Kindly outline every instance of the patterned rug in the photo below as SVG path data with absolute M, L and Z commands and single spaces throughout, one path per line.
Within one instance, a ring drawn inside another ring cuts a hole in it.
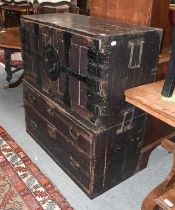
M 32 162 L 29 158 L 23 151 L 6 132 L 1 126 L 0 128 L 0 210 L 71 210 L 73 209 L 67 201 L 49 180 L 46 176 L 44 176 L 40 170 Z

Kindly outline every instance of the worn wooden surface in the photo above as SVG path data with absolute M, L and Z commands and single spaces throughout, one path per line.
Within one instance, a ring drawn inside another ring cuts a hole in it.
M 137 24 L 142 24 L 157 27 L 163 28 L 164 34 L 161 46 L 161 51 L 156 78 L 157 81 L 164 79 L 168 68 L 169 57 L 169 50 L 171 46 L 172 34 L 172 26 L 169 20 L 169 0 L 151 0 L 147 1 L 143 0 L 136 0 L 131 2 L 130 0 L 122 1 L 124 0 L 117 1 L 99 0 L 95 0 L 91 2 L 90 12 L 92 16 L 103 17 L 117 21 L 119 20 L 122 21 Z M 168 135 L 173 131 L 172 127 L 161 121 L 155 118 L 150 115 L 148 115 L 145 132 L 144 143 L 144 147 L 141 152 L 140 161 L 140 169 L 146 168 L 149 156 L 153 149 L 158 145 L 159 145 L 162 138 Z
M 15 27 L 11 28 L 5 28 L 0 31 L 0 47 L 3 48 L 20 49 L 21 49 L 20 35 L 19 28 L 20 27 Z
M 49 154 L 83 190 L 89 197 L 93 198 L 133 175 L 137 170 L 138 159 L 143 142 L 144 123 L 145 115 L 141 115 L 134 119 L 133 118 L 132 126 L 129 131 L 121 131 L 121 125 L 119 124 L 107 130 L 97 133 L 93 132 L 93 130 L 85 124 L 80 121 L 73 118 L 71 114 L 57 105 L 47 97 L 42 94 L 31 85 L 25 81 L 24 84 L 24 96 L 25 114 L 27 130 L 28 132 Z
M 132 2 L 129 0 L 116 0 L 118 1 L 112 0 L 96 0 L 92 1 L 91 0 L 90 14 L 93 16 L 100 17 L 104 17 L 106 18 L 124 22 L 136 24 L 156 27 L 165 29 L 164 30 L 164 34 L 162 46 L 162 49 L 169 48 L 171 45 L 171 41 L 172 27 L 170 23 L 168 13 L 169 15 L 169 1 L 167 0 L 133 0 Z
M 165 0 L 150 0 L 152 1 L 138 0 L 132 1 L 132 4 L 129 0 L 125 1 L 112 1 L 111 5 L 105 0 L 100 0 L 96 1 L 92 1 L 91 8 L 91 15 L 99 17 L 103 17 L 111 19 L 111 18 L 116 21 L 120 20 L 126 22 L 130 22 L 136 24 L 144 24 L 152 26 L 157 27 L 163 28 L 164 32 L 163 40 L 161 46 L 161 52 L 157 71 L 156 80 L 160 80 L 164 79 L 168 68 L 169 57 L 169 50 L 171 45 L 172 35 L 172 26 L 169 20 L 169 1 Z M 155 147 L 162 137 L 169 135 L 172 131 L 171 127 L 159 120 L 148 115 L 147 125 L 145 131 L 145 138 L 144 143 L 145 147 L 142 152 L 141 163 L 141 168 L 145 167 L 151 152 Z M 145 6 L 147 3 L 148 9 Z M 138 3 L 137 7 L 135 3 Z M 141 15 L 147 13 L 147 15 Z M 132 15 L 129 14 L 132 13 Z M 149 131 L 155 131 L 153 132 Z
M 138 164 L 141 150 L 143 145 L 143 135 L 145 124 L 145 113 L 125 102 L 124 93 L 125 89 L 154 81 L 156 77 L 156 68 L 158 60 L 161 32 L 160 30 L 147 27 L 136 26 L 95 18 L 70 14 L 50 14 L 48 19 L 48 15 L 26 16 L 21 18 L 21 35 L 25 75 L 24 96 L 26 115 L 26 120 L 27 130 L 34 139 L 41 144 L 44 148 L 70 176 L 91 198 L 95 197 L 131 176 L 139 170 Z
M 172 142 L 167 139 L 164 139 L 161 143 L 162 147 L 164 147 L 167 151 L 172 153 L 174 157 L 173 158 L 173 164 L 172 168 L 170 172 L 164 181 L 157 186 L 147 195 L 142 204 L 142 210 L 151 210 L 160 209 L 167 210 L 174 209 L 175 201 L 175 192 L 174 188 L 175 178 L 175 143 Z M 172 202 L 173 205 L 171 207 L 166 204 L 165 199 L 168 199 L 169 202 Z
M 168 99 L 164 97 L 162 97 L 161 93 L 164 81 L 159 81 L 157 82 L 145 85 L 131 89 L 126 90 L 125 93 L 126 97 L 126 101 L 132 104 L 148 113 L 157 118 L 174 127 L 175 127 L 175 98 L 173 97 Z
M 92 16 L 100 16 L 105 17 L 130 23 L 136 23 L 142 25 L 148 25 L 150 24 L 151 14 L 152 9 L 154 0 L 150 0 L 146 1 L 142 0 L 133 0 L 132 2 L 128 0 L 123 1 L 123 0 L 114 1 L 112 0 L 100 0 L 96 1 L 92 1 L 91 5 L 91 9 L 90 11 Z
M 92 1 L 90 11 L 92 16 L 101 17 L 103 17 L 117 21 L 121 21 L 131 23 L 142 25 L 152 26 L 153 27 L 161 28 L 165 31 L 164 32 L 163 38 L 161 46 L 161 52 L 162 56 L 165 56 L 165 53 L 167 58 L 169 57 L 169 53 L 168 52 L 171 46 L 172 36 L 172 25 L 169 16 L 169 1 L 165 0 L 147 0 L 149 1 L 141 0 L 134 0 L 131 4 L 130 0 L 122 1 L 123 0 L 115 1 L 99 0 L 97 1 Z M 163 76 L 165 76 L 165 71 L 166 73 L 165 67 L 167 67 L 167 61 L 160 60 L 161 63 L 159 67 L 159 72 L 157 72 Z
M 175 210 L 175 187 L 172 187 L 172 188 L 156 199 L 155 201 L 159 207 L 160 206 L 163 210 Z
M 161 31 L 149 28 L 120 23 L 113 22 L 106 20 L 83 16 L 80 19 L 78 15 L 68 14 L 50 14 L 49 19 L 47 15 L 43 16 L 39 15 L 27 16 L 23 17 L 22 24 L 23 36 L 26 38 L 23 41 L 23 49 L 26 53 L 26 61 L 24 55 L 24 62 L 27 68 L 26 75 L 34 85 L 46 94 L 56 102 L 71 109 L 74 113 L 79 115 L 95 125 L 98 130 L 102 126 L 108 127 L 117 122 L 122 122 L 126 111 L 131 114 L 130 108 L 125 103 L 123 93 L 125 89 L 147 83 L 155 80 L 156 74 L 156 68 L 158 59 Z M 59 49 L 60 69 L 58 80 L 51 81 L 47 71 L 42 71 L 42 76 L 40 75 L 41 69 L 45 69 L 45 59 L 39 55 L 44 55 L 46 49 L 49 43 L 52 43 L 53 49 Z M 66 30 L 66 33 L 62 33 L 59 28 Z M 32 59 L 34 51 L 37 59 Z M 121 40 L 121 36 L 125 36 L 125 39 Z M 41 27 L 37 22 L 42 23 Z

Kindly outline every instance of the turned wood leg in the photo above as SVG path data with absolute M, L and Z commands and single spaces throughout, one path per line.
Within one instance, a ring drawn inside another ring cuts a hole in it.
M 21 84 L 24 77 L 24 73 L 22 73 L 18 80 L 13 83 L 11 83 L 9 84 L 9 88 L 14 88 L 20 85 Z
M 157 198 L 166 191 L 166 190 L 165 186 L 164 188 L 165 182 L 163 182 L 154 189 L 147 195 L 142 204 L 141 210 L 155 210 L 159 209 L 159 208 L 155 201 L 153 200 Z
M 11 55 L 13 51 L 14 50 L 8 49 L 4 49 L 4 53 L 5 65 L 5 70 L 7 74 L 6 80 L 8 81 L 6 82 L 10 82 L 12 78 L 12 74 L 10 62 L 11 62 Z
M 165 148 L 168 152 L 170 152 L 174 155 L 173 160 L 173 165 L 171 170 L 169 174 L 166 178 L 164 182 L 163 182 L 151 191 L 146 197 L 143 202 L 141 210 L 155 210 L 159 209 L 159 207 L 157 203 L 156 204 L 155 199 L 157 199 L 163 194 L 169 190 L 175 183 L 175 143 L 167 139 L 166 139 L 161 142 L 161 146 Z

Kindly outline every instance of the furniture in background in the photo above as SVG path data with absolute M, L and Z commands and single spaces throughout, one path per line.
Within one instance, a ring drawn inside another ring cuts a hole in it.
M 33 14 L 33 8 L 32 3 L 29 2 L 31 1 L 19 0 L 21 1 L 7 0 L 1 0 L 1 4 L 0 8 L 2 19 L 2 27 L 19 27 L 20 23 L 20 15 Z
M 165 140 L 162 140 L 161 145 L 163 147 L 169 152 L 173 154 L 173 164 L 172 168 L 170 172 L 164 181 L 157 186 L 147 195 L 142 204 L 142 210 L 153 210 L 157 209 L 166 210 L 174 210 L 175 208 L 175 143 L 167 139 L 163 139 Z
M 48 1 L 43 1 L 39 3 L 34 3 L 33 6 L 35 11 L 33 12 L 36 14 L 44 14 L 59 13 L 63 13 L 67 12 L 74 13 L 78 14 L 79 12 L 79 6 L 78 8 L 74 1 L 76 0 L 70 0 L 64 1 L 66 0 L 62 1 L 58 0 L 59 1 L 50 1 L 46 2 Z
M 163 87 L 164 81 L 160 81 L 144 85 L 134 88 L 126 90 L 125 93 L 126 97 L 126 101 L 140 109 L 161 120 L 170 125 L 174 128 L 175 126 L 175 97 L 170 98 L 166 98 L 161 95 L 161 92 Z M 173 161 L 173 165 L 172 169 L 170 173 L 164 181 L 154 189 L 148 195 L 145 199 L 142 205 L 142 210 L 153 210 L 158 209 L 158 205 L 162 209 L 174 209 L 175 201 L 175 193 L 174 189 L 175 179 L 175 167 L 174 163 L 175 159 Z M 174 155 L 175 155 L 175 144 L 168 140 L 163 140 L 161 143 L 162 146 Z M 173 135 L 168 139 L 172 139 L 174 141 Z M 172 202 L 173 206 L 167 206 Z
M 139 111 L 132 106 L 126 104 L 124 96 L 124 89 L 131 87 L 136 86 L 154 81 L 156 75 L 152 71 L 157 66 L 162 30 L 148 27 L 136 26 L 87 16 L 66 13 L 62 14 L 55 14 L 40 16 L 23 16 L 21 20 L 22 26 L 21 31 L 25 70 L 24 91 L 24 102 L 27 132 L 35 139 L 82 189 L 91 199 L 130 177 L 138 171 L 139 158 L 141 149 L 143 144 L 143 136 L 145 121 L 145 113 Z
M 175 86 L 175 58 L 174 60 L 175 56 L 175 7 L 173 6 L 170 7 L 170 12 L 169 14 L 171 23 L 173 26 L 173 31 L 172 42 L 171 53 L 170 60 L 167 73 L 165 78 L 165 82 L 162 90 L 162 95 L 166 97 L 171 97 L 173 93 Z
M 3 20 L 3 25 L 7 26 L 8 25 L 5 18 L 7 11 L 20 12 L 20 14 L 24 14 L 26 11 L 27 13 L 26 14 L 31 14 L 32 11 L 35 14 L 45 13 L 62 12 L 73 12 L 78 13 L 78 9 L 72 2 L 74 1 L 62 1 L 51 3 L 53 2 L 47 2 L 37 3 L 31 4 L 30 2 L 26 2 L 22 1 L 18 2 L 12 1 L 14 2 L 6 2 L 5 1 L 3 5 L 1 5 L 1 9 Z M 6 88 L 13 88 L 17 86 L 22 83 L 21 82 L 23 77 L 23 72 L 22 74 L 17 81 L 13 82 L 11 82 L 12 76 L 12 74 L 18 71 L 18 70 L 22 70 L 22 64 L 16 66 L 11 65 L 11 57 L 12 53 L 17 52 L 19 52 L 21 48 L 20 44 L 19 27 L 11 27 L 9 28 L 5 27 L 7 28 L 2 28 L 0 32 L 0 47 L 4 49 L 5 55 L 4 54 L 5 64 L 5 70 L 7 73 L 7 79 L 6 77 L 7 83 L 6 82 L 4 86 Z M 14 69 L 15 66 L 15 70 Z
M 14 65 L 13 65 L 11 61 L 12 54 L 17 52 L 21 52 L 20 35 L 19 31 L 19 27 L 13 27 L 7 28 L 6 26 L 8 25 L 6 21 L 5 15 L 7 11 L 19 12 L 22 14 L 29 14 L 33 11 L 31 3 L 27 1 L 14 2 L 13 0 L 12 5 L 10 1 L 4 1 L 0 8 L 1 9 L 2 21 L 2 27 L 0 31 L 0 48 L 4 49 L 4 58 L 5 70 L 7 74 L 6 81 L 8 82 L 4 84 L 5 89 L 6 88 L 12 88 L 18 86 L 21 82 L 23 77 L 23 73 L 21 73 L 21 75 L 17 80 L 17 81 L 10 83 L 13 74 L 20 70 L 23 70 L 22 62 L 22 60 L 20 64 Z
M 33 9 L 37 10 L 37 7 L 40 6 L 40 14 L 45 13 L 69 12 L 78 13 L 78 9 L 79 9 L 76 4 L 76 0 L 63 0 L 65 1 L 60 0 L 56 1 L 38 0 L 35 1 L 31 0 L 27 1 L 23 0 L 2 0 L 1 3 L 0 10 L 1 8 L 3 14 L 1 14 L 3 18 L 4 22 L 4 26 L 9 27 L 16 27 L 20 25 L 20 17 L 21 15 L 37 13 L 37 11 L 33 11 Z M 56 4 L 58 5 L 53 5 Z
M 14 27 L 12 28 L 8 28 L 4 33 L 3 29 L 1 32 L 0 30 L 0 48 L 3 49 L 4 49 L 4 58 L 5 70 L 7 74 L 7 75 L 6 79 L 8 83 L 6 83 L 4 84 L 4 88 L 12 88 L 18 86 L 21 82 L 23 78 L 23 73 L 17 80 L 17 81 L 10 83 L 9 82 L 10 82 L 12 78 L 12 74 L 16 73 L 18 71 L 23 69 L 22 62 L 22 60 L 20 64 L 16 64 L 16 65 L 11 64 L 11 57 L 14 52 L 21 52 L 20 34 L 19 29 L 19 28 Z
M 83 15 L 89 15 L 90 11 L 90 1 L 88 0 L 77 0 L 77 6 L 79 7 L 80 11 L 79 13 Z
M 164 85 L 161 93 L 162 93 L 163 96 L 167 97 L 171 97 L 174 91 L 175 85 L 175 26 L 173 30 L 173 35 L 172 39 L 173 39 L 172 43 L 171 54 L 169 63 L 168 68 L 165 79 Z
M 117 0 L 119 1 L 111 0 L 97 0 L 95 1 L 91 1 L 90 13 L 92 16 L 108 18 L 117 21 L 121 21 L 134 24 L 162 28 L 164 31 L 163 39 L 159 58 L 159 62 L 157 72 L 157 76 L 156 80 L 160 80 L 164 79 L 168 68 L 168 64 L 170 56 L 169 53 L 171 47 L 172 31 L 172 26 L 169 19 L 169 0 L 133 0 L 132 2 L 129 0 Z M 161 138 L 166 136 L 173 132 L 173 129 L 165 123 L 157 119 L 150 115 L 148 115 L 147 120 L 147 124 L 145 132 L 144 146 L 141 153 L 140 158 L 140 170 L 146 167 L 150 154 L 155 147 L 160 144 Z

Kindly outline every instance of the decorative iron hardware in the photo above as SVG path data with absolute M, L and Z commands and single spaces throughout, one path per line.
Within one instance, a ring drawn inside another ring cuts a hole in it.
M 48 75 L 52 81 L 56 81 L 60 75 L 61 69 L 61 64 L 58 53 L 53 46 L 49 45 L 45 48 L 44 58 L 45 60 L 45 69 Z

